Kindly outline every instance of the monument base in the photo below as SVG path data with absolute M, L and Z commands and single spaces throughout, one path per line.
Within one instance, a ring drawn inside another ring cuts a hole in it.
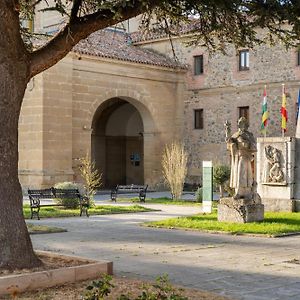
M 243 223 L 256 222 L 264 220 L 264 205 L 260 203 L 256 203 L 253 199 L 235 199 L 231 197 L 229 198 L 221 198 L 218 207 L 218 221 L 222 222 Z
M 296 208 L 296 201 L 293 199 L 282 199 L 266 198 L 262 198 L 262 203 L 264 204 L 265 210 L 265 211 L 278 212 L 292 212 L 297 211 Z

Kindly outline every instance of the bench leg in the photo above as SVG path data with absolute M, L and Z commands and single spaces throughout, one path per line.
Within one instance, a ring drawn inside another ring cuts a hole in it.
M 85 207 L 81 205 L 80 208 L 80 218 L 82 215 L 84 209 L 85 211 L 85 213 L 87 217 L 89 217 L 88 208 L 89 207 Z
M 31 208 L 31 219 L 35 218 L 34 217 L 34 215 L 36 215 L 38 220 L 40 220 L 39 213 L 40 208 L 39 207 L 37 208 Z

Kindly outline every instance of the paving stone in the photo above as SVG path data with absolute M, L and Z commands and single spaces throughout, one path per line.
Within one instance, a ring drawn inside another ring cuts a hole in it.
M 142 222 L 198 213 L 199 207 L 184 207 L 161 205 L 151 205 L 151 207 L 162 209 L 162 211 L 145 213 L 120 215 L 93 216 L 86 218 L 43 219 L 29 222 L 66 228 L 69 232 L 46 235 L 36 235 L 32 237 L 34 247 L 41 250 L 45 249 L 62 253 L 78 255 L 94 259 L 113 260 L 115 273 L 121 276 L 136 277 L 147 279 L 152 279 L 167 272 L 171 281 L 184 286 L 207 290 L 236 299 L 249 300 L 281 300 L 300 299 L 300 265 L 283 263 L 292 258 L 299 259 L 300 237 L 291 237 L 275 239 L 256 237 L 236 236 L 202 233 L 191 231 L 159 229 L 142 227 L 138 225 Z

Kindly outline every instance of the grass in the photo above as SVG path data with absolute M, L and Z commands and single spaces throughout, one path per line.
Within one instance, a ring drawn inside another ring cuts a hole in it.
M 138 205 L 126 206 L 103 205 L 98 205 L 89 209 L 89 215 L 97 215 L 116 214 L 129 213 L 144 212 L 153 211 L 153 209 L 146 208 Z M 79 216 L 79 209 L 65 209 L 61 207 L 57 207 L 53 206 L 54 207 L 41 207 L 40 212 L 40 218 L 49 218 L 70 217 Z M 29 219 L 31 215 L 30 207 L 27 203 L 23 207 L 23 211 L 25 219 Z
M 62 228 L 46 226 L 45 225 L 41 225 L 27 224 L 27 227 L 30 234 L 37 234 L 52 233 L 67 232 L 67 230 Z
M 176 205 L 180 205 L 197 206 L 201 206 L 201 203 L 193 201 L 194 200 L 173 200 L 170 198 L 166 197 L 163 197 L 159 198 L 146 198 L 145 203 L 157 204 Z M 135 198 L 117 198 L 117 202 L 130 202 L 135 203 L 140 202 L 139 198 L 137 197 L 133 197 Z
M 300 213 L 276 212 L 266 212 L 264 221 L 244 224 L 223 222 L 217 222 L 217 213 L 209 214 L 201 214 L 188 217 L 180 217 L 159 221 L 146 223 L 146 226 L 155 227 L 177 228 L 204 231 L 221 232 L 225 232 L 233 234 L 259 234 L 271 236 L 282 235 L 296 232 L 300 232 Z

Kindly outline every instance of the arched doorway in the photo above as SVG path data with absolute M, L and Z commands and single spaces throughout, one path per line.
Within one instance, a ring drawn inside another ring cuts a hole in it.
M 118 98 L 114 98 L 104 102 L 97 110 L 94 116 L 92 129 L 92 156 L 95 161 L 96 166 L 103 175 L 103 188 L 112 188 L 119 184 L 144 184 L 144 140 L 143 136 L 144 128 L 142 117 L 136 107 L 124 99 Z

